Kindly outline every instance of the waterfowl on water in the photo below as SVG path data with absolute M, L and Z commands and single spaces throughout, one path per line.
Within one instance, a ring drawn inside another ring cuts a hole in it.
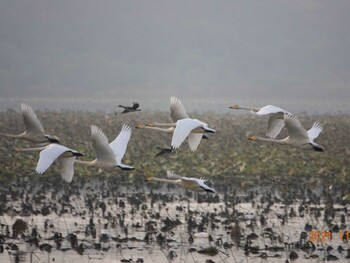
M 33 143 L 59 143 L 59 139 L 55 136 L 45 134 L 44 129 L 42 125 L 37 116 L 30 106 L 22 102 L 21 107 L 21 111 L 25 128 L 26 129 L 23 133 L 19 134 L 14 134 L 0 133 L 0 136 L 9 138 L 22 139 L 29 141 Z
M 118 167 L 124 170 L 130 170 L 134 169 L 134 167 L 123 164 L 122 160 L 125 154 L 127 147 L 129 141 L 131 136 L 131 126 L 124 124 L 122 127 L 121 131 L 114 141 L 108 144 L 108 138 L 98 126 L 94 125 L 91 126 L 92 145 L 96 153 L 96 159 L 91 161 L 76 160 L 76 162 L 84 165 L 97 167 L 107 171 L 113 170 Z
M 322 125 L 318 122 L 314 123 L 311 129 L 307 130 L 303 127 L 299 119 L 295 116 L 291 114 L 285 112 L 284 117 L 285 126 L 288 132 L 288 136 L 283 139 L 278 139 L 264 138 L 256 136 L 252 136 L 247 139 L 254 141 L 261 141 L 277 143 L 289 145 L 306 150 L 323 151 L 325 150 L 324 147 L 314 142 L 314 141 L 322 131 L 323 129 Z

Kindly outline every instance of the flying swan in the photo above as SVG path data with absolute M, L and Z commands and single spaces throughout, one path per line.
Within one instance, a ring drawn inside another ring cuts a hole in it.
M 145 128 L 162 131 L 166 133 L 173 134 L 171 145 L 173 149 L 179 148 L 183 141 L 188 138 L 189 147 L 191 151 L 196 151 L 200 143 L 202 138 L 207 139 L 207 136 L 203 133 L 208 132 L 214 133 L 216 130 L 209 128 L 208 124 L 195 119 L 190 118 L 185 109 L 181 101 L 176 97 L 172 96 L 170 100 L 170 115 L 173 123 L 150 123 L 140 128 Z
M 23 133 L 17 135 L 13 134 L 0 133 L 0 137 L 1 136 L 9 138 L 22 139 L 29 141 L 33 143 L 59 143 L 58 137 L 46 134 L 45 135 L 44 129 L 42 125 L 37 116 L 30 106 L 22 102 L 21 107 L 21 111 L 23 119 L 24 124 L 26 129 Z
M 205 184 L 206 180 L 202 178 L 199 179 L 195 178 L 181 177 L 177 175 L 170 171 L 167 171 L 167 176 L 169 179 L 154 177 L 149 177 L 145 180 L 149 182 L 154 181 L 156 181 L 163 182 L 177 185 L 188 190 L 190 190 L 198 192 L 207 192 L 216 193 L 216 191 L 212 188 Z
M 121 162 L 125 154 L 127 146 L 131 136 L 131 127 L 125 124 L 122 127 L 121 131 L 114 141 L 108 143 L 107 137 L 99 127 L 95 125 L 91 126 L 92 145 L 96 153 L 96 159 L 91 161 L 76 160 L 76 163 L 78 163 L 89 166 L 93 166 L 107 171 L 113 171 L 118 167 L 124 170 L 133 170 L 134 167 L 126 165 Z
M 74 171 L 74 162 L 77 156 L 84 156 L 84 154 L 75 150 L 69 148 L 59 144 L 53 143 L 48 145 L 40 147 L 28 148 L 14 148 L 14 151 L 19 152 L 23 152 L 40 151 L 39 159 L 36 167 L 36 171 L 38 174 L 42 174 L 55 162 L 58 166 L 61 176 L 64 181 L 71 182 L 73 177 Z
M 269 117 L 268 122 L 268 127 L 267 131 L 266 136 L 273 139 L 278 135 L 284 126 L 285 124 L 284 119 L 284 115 L 285 113 L 292 114 L 287 111 L 279 107 L 271 105 L 268 105 L 261 108 L 257 108 L 243 107 L 238 105 L 234 105 L 229 107 L 229 108 L 233 109 L 237 109 L 250 110 L 251 112 L 261 116 L 266 115 L 270 116 Z
M 173 135 L 171 143 L 172 148 L 174 149 L 178 149 L 186 138 L 192 139 L 194 144 L 196 143 L 195 139 L 200 139 L 202 138 L 198 136 L 194 138 L 190 137 L 199 133 L 202 137 L 202 134 L 206 132 L 209 133 L 215 133 L 215 130 L 211 128 L 205 123 L 197 119 L 185 118 L 187 119 L 181 119 L 176 122 L 176 124 L 171 124 L 176 126 Z M 192 145 L 191 144 L 189 140 L 189 145 Z M 199 143 L 198 141 L 197 145 L 197 147 Z
M 247 139 L 254 141 L 260 141 L 271 142 L 289 145 L 306 150 L 311 150 L 323 152 L 325 150 L 324 147 L 314 142 L 314 141 L 319 135 L 322 132 L 323 128 L 321 124 L 317 122 L 314 123 L 311 129 L 307 130 L 302 126 L 298 118 L 291 114 L 285 113 L 284 118 L 285 126 L 288 132 L 288 136 L 283 139 L 279 139 L 264 138 L 256 136 L 252 136 Z

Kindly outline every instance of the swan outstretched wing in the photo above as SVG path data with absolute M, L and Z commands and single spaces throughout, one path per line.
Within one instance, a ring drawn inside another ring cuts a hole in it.
M 24 103 L 22 103 L 21 106 L 21 110 L 25 127 L 26 127 L 26 131 L 29 133 L 40 133 L 44 134 L 44 129 L 41 123 L 37 117 L 37 116 L 30 106 Z
M 189 147 L 191 151 L 196 151 L 200 143 L 203 136 L 203 134 L 197 133 L 190 133 L 188 136 L 188 141 Z
M 37 164 L 36 171 L 37 173 L 41 174 L 45 172 L 58 157 L 67 151 L 68 151 L 72 150 L 62 145 L 56 144 L 50 144 L 45 149 L 40 152 L 39 160 Z
M 170 108 L 171 112 L 170 114 L 173 121 L 174 122 L 176 122 L 181 119 L 189 118 L 188 114 L 187 114 L 185 109 L 182 103 L 178 98 L 173 96 L 170 100 Z
M 205 182 L 208 181 L 202 178 L 201 179 L 197 179 L 198 181 L 199 186 L 205 191 L 208 192 L 216 193 L 216 191 L 212 188 L 205 184 Z
M 290 114 L 286 113 L 288 114 L 284 114 L 285 125 L 288 131 L 288 135 L 290 139 L 301 140 L 307 140 L 309 139 L 308 134 L 306 130 L 302 125 L 298 118 L 294 115 Z
M 175 129 L 173 135 L 172 139 L 171 146 L 175 149 L 179 148 L 182 143 L 187 137 L 191 132 L 193 130 L 206 124 L 198 120 L 194 119 L 186 118 L 188 119 L 182 119 L 178 121 L 177 121 Z
M 63 158 L 58 158 L 56 161 L 57 164 L 60 171 L 61 178 L 65 181 L 67 182 L 71 182 L 73 178 L 74 172 L 74 163 L 76 158 L 74 155 L 73 157 Z
M 212 188 L 205 184 L 205 183 L 207 180 L 203 178 L 197 178 L 181 177 L 181 179 L 184 183 L 185 184 L 189 186 L 187 187 L 193 189 L 191 190 L 200 191 L 202 190 L 208 192 L 216 193 L 216 191 Z
M 268 115 L 278 113 L 287 113 L 292 114 L 287 111 L 279 107 L 272 105 L 268 105 L 263 107 L 258 111 L 255 113 L 258 115 Z
M 173 171 L 167 170 L 167 178 L 172 179 L 181 179 L 182 177 L 174 173 Z
M 312 140 L 313 140 L 318 137 L 321 132 L 322 132 L 323 128 L 323 127 L 319 122 L 315 122 L 312 127 L 312 128 L 307 131 L 308 135 L 311 141 Z
M 99 127 L 95 125 L 92 125 L 91 127 L 92 145 L 96 153 L 96 157 L 98 161 L 105 162 L 116 162 L 116 157 L 113 151 L 108 142 L 108 141 L 107 137 Z
M 271 138 L 274 139 L 280 132 L 284 126 L 285 125 L 284 118 L 284 114 L 292 114 L 287 111 L 279 107 L 271 105 L 268 105 L 263 107 L 258 111 L 255 113 L 258 115 L 269 115 L 268 123 L 268 127 L 267 131 L 266 136 Z
M 273 139 L 279 134 L 285 125 L 284 119 L 283 116 L 285 114 L 281 113 L 276 113 L 272 115 L 271 115 L 268 120 L 268 127 L 267 131 L 266 136 Z
M 117 164 L 121 164 L 121 161 L 125 154 L 127 147 L 129 141 L 131 137 L 132 129 L 129 125 L 124 124 L 122 127 L 121 131 L 114 141 L 113 141 L 109 144 L 111 149 L 112 149 L 116 157 Z

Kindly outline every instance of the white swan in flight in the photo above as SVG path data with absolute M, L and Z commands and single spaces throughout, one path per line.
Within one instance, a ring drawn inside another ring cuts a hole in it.
M 187 113 L 180 99 L 174 96 L 172 96 L 170 100 L 170 115 L 172 119 L 173 123 L 149 123 L 145 126 L 157 128 L 153 126 L 158 126 L 158 130 L 162 130 L 168 133 L 174 132 L 173 133 L 172 141 L 171 145 L 173 149 L 177 149 L 182 143 L 187 137 L 189 146 L 191 151 L 196 151 L 200 143 L 202 138 L 208 138 L 203 134 L 206 132 L 215 132 L 215 130 L 208 127 L 209 125 L 196 119 L 191 119 Z M 180 128 L 177 128 L 178 124 L 180 125 Z
M 92 166 L 108 171 L 113 171 L 118 167 L 124 170 L 133 170 L 134 167 L 126 165 L 121 162 L 125 154 L 127 147 L 129 141 L 131 136 L 131 126 L 124 124 L 122 127 L 121 131 L 114 141 L 108 143 L 107 137 L 99 127 L 94 125 L 91 126 L 92 145 L 96 153 L 96 159 L 91 161 L 76 160 L 76 164 L 77 163 L 83 164 L 88 166 Z
M 142 128 L 150 127 L 147 129 L 151 129 L 155 130 L 162 131 L 169 134 L 174 132 L 175 131 L 176 123 L 180 120 L 186 119 L 190 119 L 190 118 L 185 109 L 185 108 L 182 103 L 181 100 L 174 96 L 173 95 L 170 99 L 170 115 L 173 122 L 174 123 L 149 123 L 143 127 Z M 190 150 L 192 151 L 196 151 L 200 143 L 202 138 L 206 138 L 207 139 L 206 135 L 203 135 L 204 131 L 200 129 L 198 129 L 189 132 L 184 139 L 188 138 L 188 142 Z
M 14 134 L 0 133 L 0 137 L 1 136 L 9 138 L 22 139 L 29 141 L 33 143 L 59 143 L 58 137 L 46 134 L 45 135 L 44 129 L 37 116 L 30 106 L 22 102 L 21 107 L 21 111 L 23 119 L 24 124 L 26 129 L 27 130 L 20 134 Z
M 176 126 L 173 135 L 171 143 L 172 148 L 174 149 L 178 149 L 182 143 L 186 138 L 199 133 L 201 135 L 206 132 L 211 133 L 215 133 L 215 130 L 211 128 L 205 123 L 197 119 L 185 118 L 187 119 L 182 119 L 177 121 L 176 124 L 171 124 Z M 197 135 L 197 139 L 199 138 Z M 191 145 L 190 142 L 189 145 Z
M 216 193 L 216 191 L 212 188 L 205 184 L 206 180 L 202 178 L 199 179 L 195 178 L 182 177 L 177 175 L 170 171 L 167 171 L 167 175 L 168 179 L 155 177 L 150 177 L 146 178 L 146 181 L 150 182 L 152 181 L 156 181 L 168 183 L 177 185 L 188 190 L 190 190 L 198 192 L 204 192 Z
M 135 126 L 135 128 L 140 129 L 146 129 L 159 131 L 163 132 L 167 134 L 174 134 L 176 123 L 154 123 L 156 124 L 151 123 L 147 123 L 146 125 L 139 124 Z M 196 151 L 201 140 L 203 138 L 207 139 L 207 136 L 202 133 L 205 132 L 201 129 L 196 129 L 192 131 L 191 131 L 188 136 L 188 143 L 191 150 L 192 151 Z M 159 125 L 158 127 L 152 126 L 154 125 Z M 159 126 L 163 126 L 164 127 L 159 127 Z
M 294 147 L 300 148 L 305 150 L 324 151 L 324 147 L 314 142 L 314 141 L 319 135 L 322 132 L 323 128 L 321 124 L 317 122 L 314 123 L 311 129 L 307 130 L 304 128 L 297 117 L 291 114 L 286 113 L 284 116 L 285 126 L 288 132 L 288 136 L 286 138 L 278 140 L 276 139 L 264 138 L 256 136 L 252 136 L 247 139 L 254 141 L 262 141 L 271 142 L 290 145 Z
M 232 109 L 237 109 L 250 110 L 251 112 L 261 116 L 263 115 L 267 115 L 269 116 L 268 123 L 268 127 L 267 131 L 266 136 L 273 139 L 278 135 L 284 126 L 285 124 L 284 119 L 284 115 L 285 113 L 292 114 L 287 111 L 279 107 L 271 105 L 268 105 L 261 108 L 257 108 L 243 107 L 238 105 L 235 105 L 228 107 Z
M 14 148 L 14 151 L 19 152 L 23 152 L 40 151 L 39 159 L 36 167 L 36 171 L 38 174 L 42 174 L 55 162 L 58 166 L 61 176 L 64 181 L 71 182 L 73 177 L 74 171 L 74 162 L 77 156 L 84 156 L 84 154 L 75 150 L 69 148 L 59 144 L 53 143 L 48 145 L 40 147 L 28 148 Z

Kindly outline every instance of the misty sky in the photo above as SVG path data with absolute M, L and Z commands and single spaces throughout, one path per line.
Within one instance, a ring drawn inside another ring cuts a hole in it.
M 15 98 L 22 99 L 48 98 L 102 99 L 130 102 L 157 99 L 169 101 L 170 96 L 175 95 L 185 100 L 236 101 L 247 101 L 257 107 L 261 101 L 275 103 L 290 101 L 339 101 L 339 111 L 350 99 L 350 1 L 297 0 L 293 1 L 276 0 L 272 1 L 253 0 L 249 1 L 221 1 L 203 0 L 193 1 L 127 0 L 123 1 L 69 0 L 50 1 L 40 0 L 0 0 L 0 94 L 2 101 Z

